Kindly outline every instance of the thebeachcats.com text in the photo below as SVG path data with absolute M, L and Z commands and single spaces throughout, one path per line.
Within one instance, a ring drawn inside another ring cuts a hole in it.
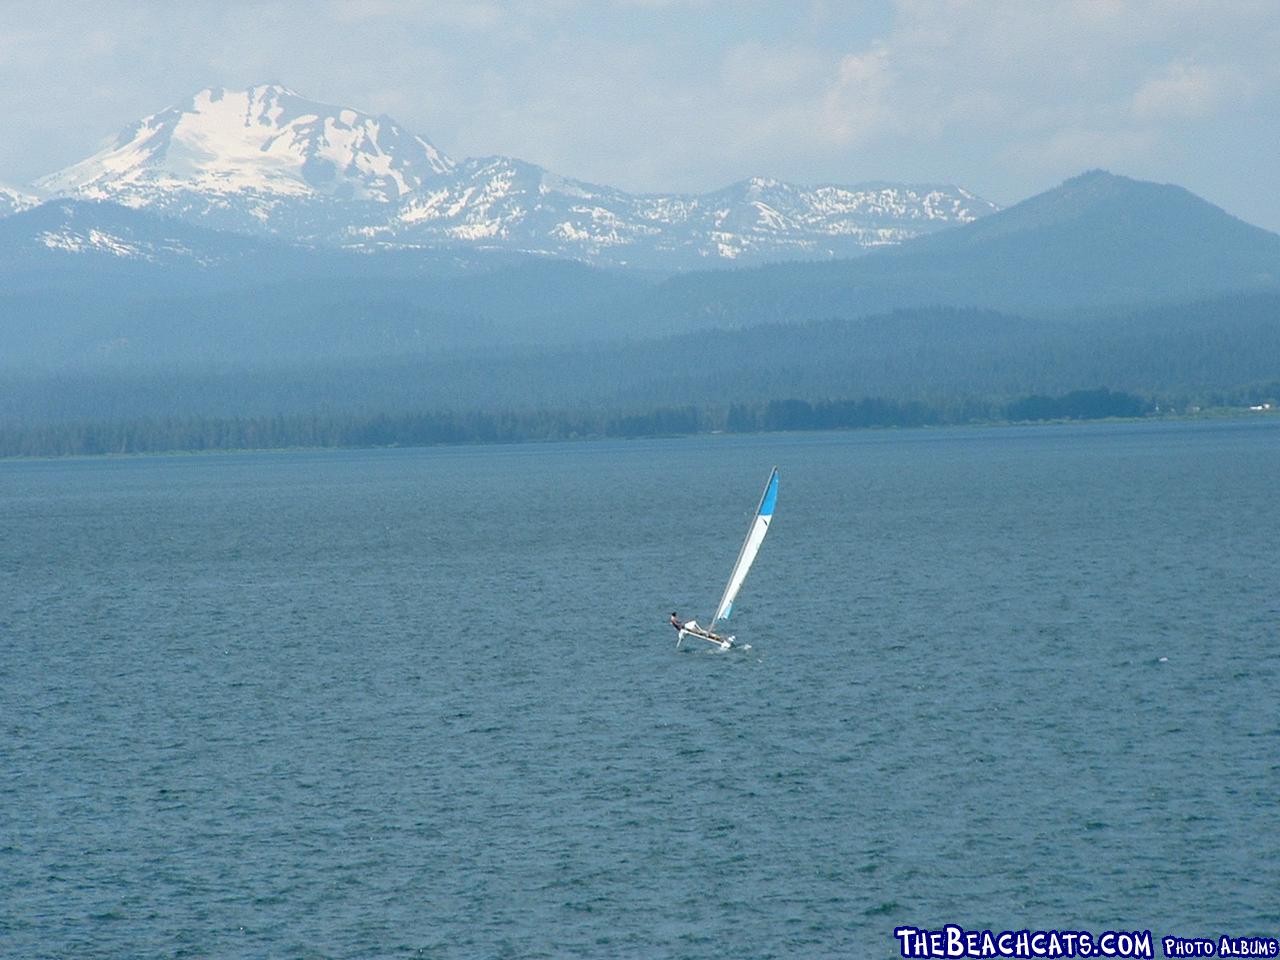
M 948 924 L 934 930 L 905 926 L 895 927 L 894 934 L 898 941 L 901 956 L 913 960 L 931 960 L 935 958 L 1009 958 L 1013 960 L 1036 960 L 1040 958 L 1078 958 L 1091 957 L 1152 959 L 1154 955 L 1152 934 L 1148 931 L 1108 931 L 1097 933 L 1081 930 L 969 930 L 955 924 Z
M 905 926 L 895 927 L 894 934 L 898 941 L 901 956 L 910 960 L 931 960 L 935 958 L 1009 958 L 1015 960 L 1049 958 L 1103 957 L 1153 959 L 1153 939 L 1150 931 L 1107 931 L 1100 933 L 1078 930 L 968 930 L 958 925 L 948 924 L 935 930 Z
M 1083 930 L 970 930 L 955 924 L 947 924 L 938 929 L 898 926 L 894 931 L 901 957 L 911 960 L 987 960 L 992 957 L 1013 960 L 1040 960 L 1044 958 L 1088 958 L 1093 957 L 1153 960 L 1155 940 L 1149 930 L 1092 932 Z M 1280 958 L 1280 941 L 1273 937 L 1220 935 L 1216 937 L 1163 936 L 1159 940 L 1164 957 L 1201 957 Z

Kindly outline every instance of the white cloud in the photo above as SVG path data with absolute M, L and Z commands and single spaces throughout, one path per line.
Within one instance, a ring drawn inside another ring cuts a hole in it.
M 357 24 L 381 20 L 412 24 L 430 23 L 472 29 L 487 29 L 499 23 L 504 15 L 499 4 L 485 0 L 385 0 L 328 0 L 328 16 L 338 23 Z M 285 4 L 295 9 L 297 5 Z
M 894 82 L 889 69 L 887 52 L 882 48 L 865 53 L 844 55 L 838 63 L 835 78 L 822 95 L 820 136 L 834 144 L 848 146 L 870 139 L 889 118 L 891 109 L 888 98 Z
M 1157 75 L 1144 82 L 1133 96 L 1132 111 L 1135 118 L 1142 122 L 1158 122 L 1204 116 L 1216 107 L 1227 93 L 1222 72 L 1215 72 L 1201 65 L 1184 61 L 1168 65 Z M 1237 84 L 1237 94 L 1243 93 Z
M 1130 168 L 1159 146 L 1160 137 L 1152 130 L 1100 129 L 1061 127 L 1040 138 L 1010 144 L 1001 151 L 999 158 L 1003 163 L 1025 169 L 1051 171 L 1056 176 L 1066 176 L 1091 167 Z

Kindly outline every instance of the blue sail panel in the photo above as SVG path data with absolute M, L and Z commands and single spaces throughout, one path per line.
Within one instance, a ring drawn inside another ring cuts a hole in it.
M 776 467 L 772 474 L 761 503 L 758 515 L 764 517 L 771 517 L 774 511 L 776 503 L 778 491 L 778 476 Z

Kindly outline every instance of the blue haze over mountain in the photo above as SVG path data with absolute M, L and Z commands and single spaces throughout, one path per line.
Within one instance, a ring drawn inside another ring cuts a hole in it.
M 546 345 L 685 333 L 700 329 L 858 317 L 909 307 L 960 306 L 1037 313 L 1195 298 L 1237 291 L 1273 291 L 1280 283 L 1280 237 L 1244 223 L 1182 190 L 1095 172 L 976 222 L 851 260 L 660 276 L 464 249 L 363 252 L 301 246 L 205 229 L 107 202 L 57 201 L 0 220 L 6 319 L 4 353 L 12 362 L 81 363 L 102 355 L 104 343 L 113 359 L 134 362 L 246 362 L 409 354 L 468 345 Z
M 1093 171 L 997 213 L 958 207 L 960 193 L 912 201 L 903 187 L 877 184 L 859 201 L 864 233 L 841 233 L 837 218 L 807 222 L 779 214 L 831 195 L 755 180 L 700 198 L 636 197 L 571 181 L 506 157 L 456 162 L 390 120 L 310 103 L 281 87 L 203 92 L 189 104 L 142 121 L 100 154 L 41 181 L 68 196 L 41 204 L 17 191 L 0 223 L 0 360 L 10 416 L 90 415 L 110 408 L 132 415 L 205 407 L 222 411 L 387 406 L 392 408 L 702 401 L 784 396 L 1009 394 L 1081 387 L 1198 390 L 1280 380 L 1275 296 L 1280 293 L 1280 237 L 1245 223 L 1182 189 Z M 721 211 L 718 262 L 742 263 L 767 250 L 800 258 L 752 268 L 676 271 L 705 258 L 708 211 Z M 555 229 L 565 203 L 611 222 L 617 243 Z M 805 244 L 818 228 L 882 244 L 841 260 Z M 898 234 L 874 233 L 877 216 L 897 216 Z M 663 223 L 653 236 L 623 231 L 624 223 Z M 624 259 L 666 264 L 663 270 L 620 265 Z M 352 226 L 372 209 L 385 219 Z M 180 381 L 200 389 L 157 390 Z
M 1167 301 L 1237 290 L 1265 290 L 1280 287 L 1280 236 L 1247 224 L 1179 188 L 1142 182 L 1096 171 L 979 221 L 846 263 L 775 265 L 746 275 L 681 277 L 667 285 L 663 315 L 692 317 L 710 311 L 762 321 L 864 315 L 898 308 L 947 304 L 1039 312 L 1154 300 Z

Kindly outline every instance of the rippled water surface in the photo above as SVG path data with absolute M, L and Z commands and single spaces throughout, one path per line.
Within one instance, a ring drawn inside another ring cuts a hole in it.
M 1280 923 L 1280 589 L 1280 424 L 1253 422 L 868 433 L 440 449 L 0 463 L 0 955 L 20 957 L 866 957 L 895 955 L 894 926 L 1130 928 L 1183 936 L 1275 932 Z M 666 614 L 708 616 L 772 464 L 783 477 L 776 521 L 734 614 L 742 651 L 676 650 Z

